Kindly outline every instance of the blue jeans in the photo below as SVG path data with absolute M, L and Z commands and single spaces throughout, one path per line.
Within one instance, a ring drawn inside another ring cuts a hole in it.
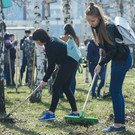
M 101 80 L 99 84 L 97 89 L 97 93 L 100 94 L 100 91 L 104 85 L 105 78 L 106 70 L 106 66 L 102 67 L 102 69 L 100 73 L 99 74 L 101 78 Z M 92 90 L 92 97 L 95 97 L 96 95 L 96 93 L 95 93 L 98 80 L 98 76 L 97 76 L 94 83 Z M 94 72 L 90 72 L 91 74 L 92 80 L 94 76 Z
M 7 75 L 7 74 L 9 67 L 6 63 L 4 66 L 4 79 L 6 79 Z
M 129 69 L 130 68 L 132 63 L 132 58 L 130 53 L 128 57 L 128 58 L 125 64 L 123 65 L 125 66 L 121 66 L 114 61 L 112 61 L 111 70 L 111 74 L 110 87 L 109 91 L 110 89 L 110 94 L 112 98 L 113 107 L 114 115 L 114 122 L 116 123 L 120 123 L 124 124 L 125 122 L 125 106 L 124 99 L 122 93 L 122 87 L 123 83 L 126 73 Z
M 70 89 L 73 94 L 73 96 L 76 88 L 76 78 L 75 78 L 77 70 L 76 70 L 73 75 L 72 81 L 70 85 Z

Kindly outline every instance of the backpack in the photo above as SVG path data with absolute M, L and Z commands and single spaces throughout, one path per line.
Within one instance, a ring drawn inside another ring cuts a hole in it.
M 128 45 L 135 44 L 135 34 L 131 27 L 130 26 L 128 22 L 125 18 L 117 16 L 118 17 L 115 17 L 114 23 L 116 26 L 123 39 L 124 40 L 122 40 L 118 38 L 115 39 L 116 42 L 122 44 L 120 43 L 125 43 L 123 44 Z
M 66 43 L 67 47 L 67 55 L 72 58 L 76 61 L 78 62 L 77 68 L 79 73 L 82 73 L 83 71 L 81 65 L 82 62 L 83 64 L 83 61 L 81 53 L 75 42 L 71 36 L 69 34 L 69 39 Z
M 67 54 L 70 58 L 71 57 L 78 62 L 82 62 L 82 56 L 80 51 L 72 37 L 69 35 L 69 39 L 66 43 L 67 47 Z

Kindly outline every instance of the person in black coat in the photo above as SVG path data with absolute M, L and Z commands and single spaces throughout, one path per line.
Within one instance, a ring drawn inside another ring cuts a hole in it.
M 102 66 L 109 62 L 111 60 L 112 60 L 111 67 L 111 72 L 110 87 L 109 91 L 112 98 L 113 107 L 114 115 L 114 124 L 105 129 L 103 129 L 103 132 L 120 132 L 125 131 L 125 104 L 124 99 L 122 93 L 122 89 L 123 83 L 126 73 L 129 69 L 131 65 L 132 61 L 131 55 L 129 49 L 127 45 L 123 44 L 119 44 L 115 42 L 115 38 L 119 38 L 122 39 L 122 37 L 121 35 L 114 24 L 107 18 L 106 18 L 102 12 L 102 11 L 99 6 L 96 5 L 92 2 L 90 2 L 90 4 L 86 11 L 86 18 L 91 27 L 94 37 L 99 43 L 100 50 L 100 54 L 102 57 L 101 61 L 98 63 L 95 69 L 95 73 L 98 74 L 101 70 Z
M 54 115 L 59 99 L 59 93 L 60 89 L 62 89 L 66 96 L 69 102 L 72 109 L 72 112 L 68 115 L 73 116 L 79 116 L 79 114 L 77 110 L 76 102 L 73 94 L 70 90 L 70 86 L 72 79 L 74 73 L 77 68 L 77 62 L 72 58 L 68 56 L 67 55 L 67 48 L 66 43 L 61 40 L 54 37 L 50 37 L 46 31 L 40 28 L 33 33 L 33 40 L 35 40 L 37 44 L 41 46 L 44 45 L 45 47 L 46 53 L 48 60 L 48 68 L 44 77 L 40 84 L 41 87 L 43 87 L 47 86 L 47 82 L 51 75 L 55 69 L 55 65 L 57 64 L 61 65 L 60 70 L 59 68 L 58 74 L 53 86 L 53 93 L 51 105 L 49 111 L 42 117 L 37 120 L 50 120 L 55 119 L 55 113 Z

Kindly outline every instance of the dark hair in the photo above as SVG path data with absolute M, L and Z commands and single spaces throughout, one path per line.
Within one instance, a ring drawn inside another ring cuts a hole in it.
M 29 33 L 30 35 L 31 31 L 30 29 L 26 29 L 25 32 L 25 33 Z
M 84 42 L 85 47 L 90 41 L 89 37 L 88 39 L 85 39 Z
M 46 31 L 41 28 L 39 28 L 35 30 L 32 36 L 33 40 L 36 40 L 34 41 L 38 40 L 43 43 L 46 42 L 48 42 L 50 40 L 50 36 L 49 35 Z
M 95 40 L 97 40 L 97 36 L 98 36 L 98 40 L 103 44 L 104 44 L 104 40 L 110 44 L 113 44 L 111 40 L 109 39 L 106 28 L 106 23 L 108 20 L 108 19 L 104 14 L 99 6 L 96 5 L 92 2 L 90 2 L 88 9 L 87 7 L 85 14 L 86 12 L 86 16 L 87 16 L 91 15 L 89 16 L 99 17 L 100 19 L 99 31 L 96 37 L 96 32 L 95 34 L 94 28 L 91 27 Z
M 13 34 L 8 35 L 11 37 L 16 36 Z
M 79 39 L 72 25 L 70 24 L 65 24 L 64 28 L 65 32 L 64 34 L 66 35 L 67 34 L 71 35 L 74 39 L 75 40 L 77 40 L 78 44 L 77 44 L 79 47 Z

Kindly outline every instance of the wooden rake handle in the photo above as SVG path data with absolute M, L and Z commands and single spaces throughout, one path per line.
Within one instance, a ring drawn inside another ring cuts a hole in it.
M 29 96 L 16 107 L 8 114 L 4 117 L 6 118 L 8 117 L 15 111 L 28 100 L 36 91 L 39 91 L 37 90 L 41 87 L 40 86 L 39 84 L 38 86 Z
M 106 86 L 108 73 L 108 63 L 106 66 L 106 72 L 105 77 L 104 88 L 103 95 L 105 95 Z
M 82 112 L 84 113 L 85 108 L 89 98 L 91 92 L 95 81 L 97 75 L 96 74 L 95 72 L 93 79 L 92 78 L 92 82 L 90 86 L 89 91 L 87 95 L 87 97 L 84 104 Z M 98 63 L 100 63 L 101 60 L 101 56 L 100 58 Z
M 8 54 L 9 62 L 9 66 L 10 76 L 11 86 L 13 83 L 12 76 L 11 63 L 10 53 L 10 49 L 8 49 Z

